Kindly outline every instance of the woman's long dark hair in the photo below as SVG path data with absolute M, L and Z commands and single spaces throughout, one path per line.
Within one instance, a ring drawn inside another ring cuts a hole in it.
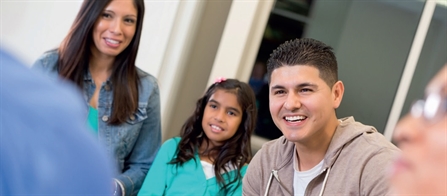
M 255 128 L 257 112 L 255 94 L 249 85 L 234 79 L 227 79 L 226 81 L 215 83 L 210 86 L 203 97 L 198 100 L 196 106 L 194 113 L 190 116 L 184 124 L 181 130 L 181 138 L 177 150 L 177 156 L 173 158 L 170 163 L 180 166 L 187 161 L 194 158 L 199 149 L 200 145 L 205 141 L 209 145 L 209 140 L 203 132 L 202 121 L 205 108 L 211 96 L 219 89 L 227 91 L 235 94 L 243 112 L 242 120 L 234 136 L 227 140 L 222 146 L 218 146 L 208 150 L 209 154 L 215 153 L 217 155 L 214 160 L 214 171 L 218 182 L 221 188 L 220 190 L 222 194 L 226 195 L 235 191 L 238 186 L 230 188 L 232 184 L 241 182 L 242 178 L 240 172 L 243 166 L 249 163 L 252 157 L 250 142 L 251 135 Z M 228 183 L 225 183 L 223 175 L 229 175 L 226 167 L 227 163 L 232 164 L 237 167 L 237 176 Z M 220 173 L 224 170 L 224 174 Z
M 84 1 L 68 34 L 59 47 L 58 71 L 60 76 L 74 82 L 82 89 L 84 76 L 88 71 L 89 60 L 91 56 L 91 52 L 90 48 L 93 43 L 92 33 L 96 21 L 101 16 L 106 6 L 113 0 L 84 0 Z M 135 64 L 136 57 L 138 51 L 141 34 L 144 15 L 144 0 L 133 0 L 137 11 L 137 16 L 136 31 L 132 40 L 126 49 L 116 56 L 110 79 L 113 91 L 113 99 L 112 112 L 109 124 L 116 125 L 120 124 L 126 121 L 128 117 L 136 111 L 138 106 L 138 95 L 139 91 L 138 86 L 140 81 Z

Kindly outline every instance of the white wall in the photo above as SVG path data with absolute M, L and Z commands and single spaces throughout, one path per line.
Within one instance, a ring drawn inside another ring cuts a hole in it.
M 81 4 L 81 1 L 59 1 L 49 2 L 27 1 L 11 1 L 1 0 L 1 45 L 18 57 L 26 64 L 30 66 L 44 51 L 57 47 L 68 31 L 72 23 Z
M 0 38 L 1 46 L 7 49 L 22 60 L 26 64 L 30 66 L 42 53 L 50 49 L 56 48 L 67 34 L 83 1 L 63 0 L 44 1 L 34 0 L 21 1 L 11 0 L 1 0 L 1 12 L 0 16 L 1 26 Z M 143 32 L 136 64 L 137 66 L 150 73 L 157 76 L 160 70 L 167 44 L 174 22 L 180 0 L 162 1 L 145 0 L 145 5 L 146 9 L 143 27 Z

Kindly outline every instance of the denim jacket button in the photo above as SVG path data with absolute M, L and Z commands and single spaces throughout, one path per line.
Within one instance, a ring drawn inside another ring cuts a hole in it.
M 135 116 L 133 115 L 131 115 L 130 118 L 130 120 L 133 120 L 131 121 L 135 120 Z
M 105 90 L 108 91 L 110 90 L 110 84 L 109 86 L 108 84 L 104 86 Z
M 107 122 L 109 118 L 108 119 L 108 115 L 107 117 L 106 115 L 102 117 L 102 120 L 105 122 Z

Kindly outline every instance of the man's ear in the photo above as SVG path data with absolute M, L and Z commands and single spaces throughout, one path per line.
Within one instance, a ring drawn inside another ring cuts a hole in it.
M 333 105 L 334 109 L 337 109 L 340 105 L 343 97 L 344 91 L 344 83 L 343 85 L 342 81 L 338 81 L 333 85 L 332 90 L 332 95 Z

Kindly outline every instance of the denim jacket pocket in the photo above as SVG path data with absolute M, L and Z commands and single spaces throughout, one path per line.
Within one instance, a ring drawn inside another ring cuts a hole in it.
M 141 105 L 140 105 L 135 113 L 130 116 L 127 120 L 126 122 L 129 124 L 134 125 L 139 123 L 147 119 L 147 114 L 146 107 L 141 107 Z
M 127 118 L 126 122 L 119 126 L 118 130 L 118 134 L 114 137 L 118 137 L 116 139 L 117 148 L 118 148 L 117 152 L 118 152 L 117 156 L 122 159 L 123 159 L 128 156 L 131 151 L 133 148 L 137 140 L 142 127 L 145 120 L 148 118 L 146 110 L 146 107 L 141 107 L 141 104 L 140 107 L 138 107 L 137 111 Z

